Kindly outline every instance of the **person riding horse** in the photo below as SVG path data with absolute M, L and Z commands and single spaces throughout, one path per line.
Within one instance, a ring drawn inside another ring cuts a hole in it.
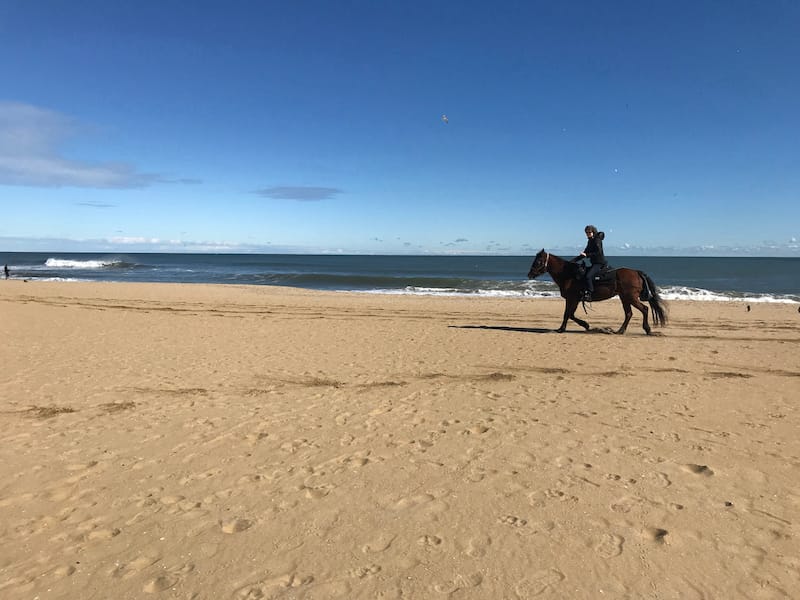
M 594 283 L 593 278 L 608 265 L 604 254 L 603 245 L 604 233 L 598 231 L 594 225 L 586 225 L 585 230 L 588 242 L 585 249 L 575 260 L 577 261 L 587 257 L 592 265 L 587 270 L 585 276 L 585 288 L 583 300 L 591 300 L 594 290 Z
M 597 287 L 594 301 L 603 301 L 619 296 L 626 318 L 616 333 L 624 334 L 632 316 L 632 308 L 639 310 L 643 318 L 642 327 L 648 335 L 654 335 L 651 330 L 648 313 L 652 313 L 653 324 L 657 326 L 667 325 L 668 316 L 666 304 L 661 297 L 655 283 L 644 271 L 622 267 L 610 271 L 610 280 Z M 582 282 L 578 275 L 578 266 L 575 261 L 583 257 L 568 260 L 549 253 L 543 248 L 535 257 L 528 273 L 528 278 L 533 279 L 547 273 L 558 287 L 561 296 L 565 301 L 563 319 L 560 327 L 556 330 L 560 333 L 565 331 L 569 320 L 576 322 L 586 330 L 590 329 L 589 323 L 575 316 L 575 312 L 580 303 L 582 294 Z

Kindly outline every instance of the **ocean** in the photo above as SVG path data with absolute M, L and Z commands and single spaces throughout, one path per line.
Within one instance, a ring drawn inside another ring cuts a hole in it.
M 449 295 L 513 297 L 558 297 L 558 289 L 546 275 L 534 281 L 526 279 L 533 256 L 428 256 L 249 254 L 52 253 L 0 253 L 0 262 L 8 265 L 12 278 L 34 280 L 240 284 L 288 286 L 310 289 L 386 294 Z M 665 257 L 611 256 L 609 260 L 611 266 L 637 268 L 649 274 L 666 299 L 800 303 L 800 258 Z

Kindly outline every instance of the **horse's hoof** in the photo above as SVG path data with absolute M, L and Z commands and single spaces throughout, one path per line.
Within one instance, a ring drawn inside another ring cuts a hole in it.
M 557 333 L 563 333 L 565 332 L 565 328 L 560 328 L 554 331 Z

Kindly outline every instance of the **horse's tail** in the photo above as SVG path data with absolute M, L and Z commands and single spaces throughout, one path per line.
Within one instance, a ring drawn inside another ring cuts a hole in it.
M 639 300 L 648 302 L 652 311 L 653 322 L 655 326 L 665 326 L 668 320 L 666 303 L 661 297 L 657 287 L 651 278 L 647 274 L 642 271 L 638 271 L 643 283 L 643 287 Z

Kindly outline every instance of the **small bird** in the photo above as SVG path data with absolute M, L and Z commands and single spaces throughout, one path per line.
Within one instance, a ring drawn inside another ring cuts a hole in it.
M 449 122 L 449 120 L 446 114 L 443 114 L 441 118 L 441 119 L 444 124 L 448 124 Z

